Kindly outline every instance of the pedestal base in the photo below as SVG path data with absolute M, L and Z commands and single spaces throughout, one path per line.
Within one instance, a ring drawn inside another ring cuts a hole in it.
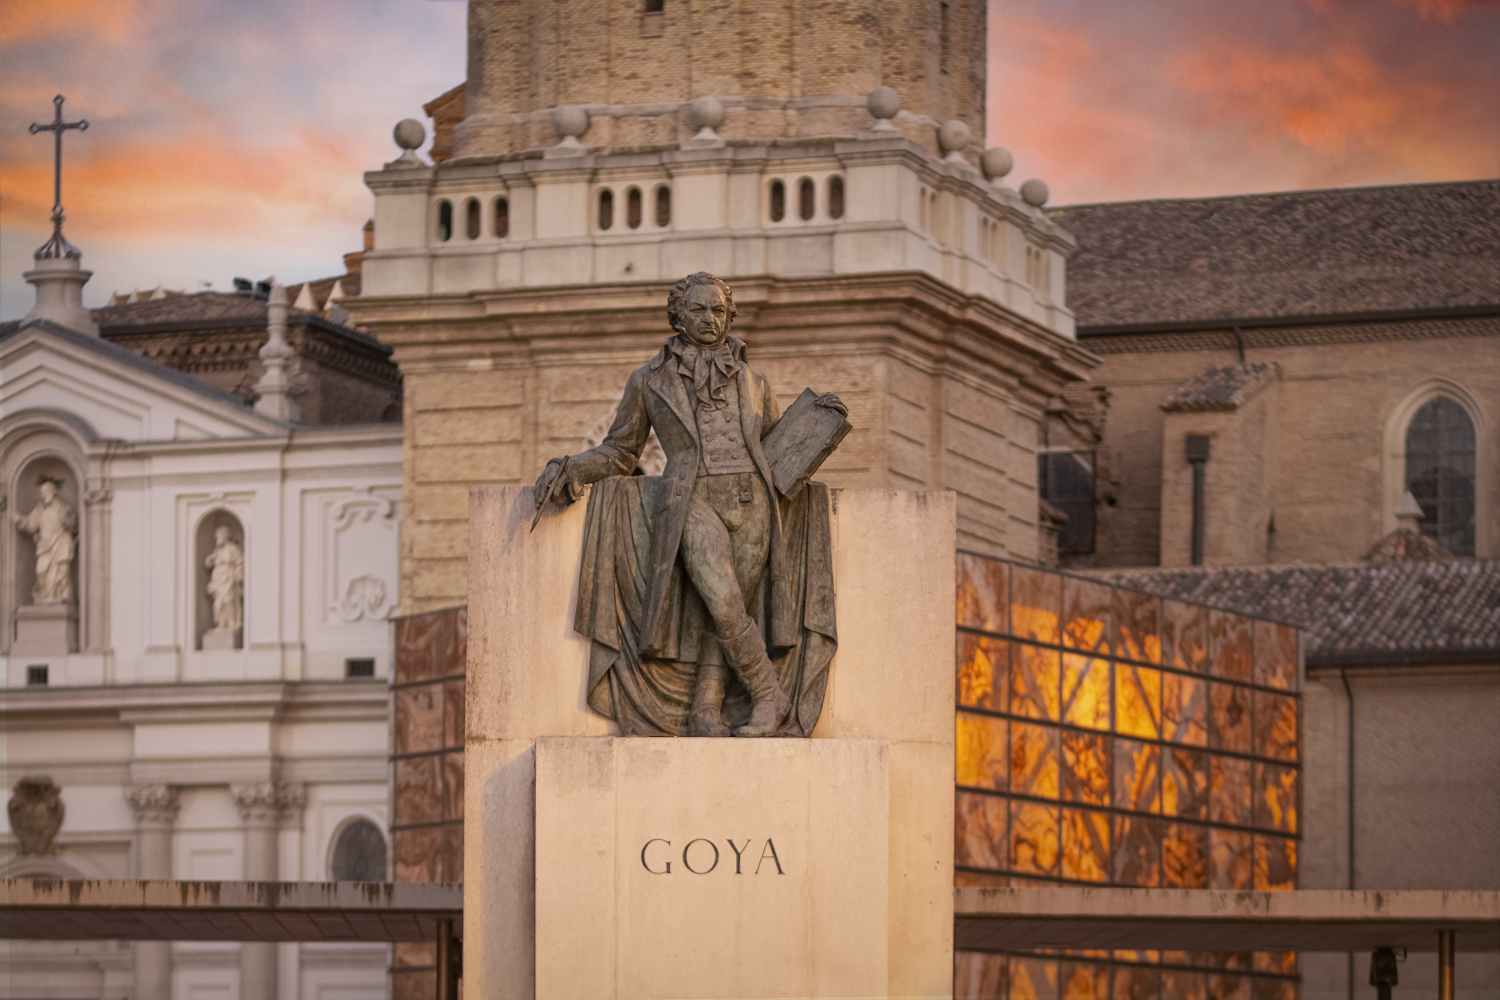
M 889 748 L 880 740 L 683 739 L 543 736 L 536 744 L 535 892 L 536 998 L 876 997 L 889 995 L 889 907 Z
M 18 607 L 15 613 L 15 631 L 10 653 L 11 657 L 44 656 L 59 656 L 77 652 L 77 609 L 75 604 L 51 604 L 47 605 L 25 605 Z
M 240 630 L 222 629 L 208 629 L 202 636 L 202 649 L 206 651 L 233 650 L 239 648 L 238 638 Z

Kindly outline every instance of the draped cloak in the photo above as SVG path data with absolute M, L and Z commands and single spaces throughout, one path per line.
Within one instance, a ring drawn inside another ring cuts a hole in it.
M 708 611 L 687 576 L 678 550 L 701 458 L 694 404 L 667 344 L 660 354 L 630 376 L 610 432 L 601 446 L 568 458 L 567 474 L 576 482 L 594 482 L 587 508 L 575 630 L 592 639 L 587 698 L 591 709 L 618 722 L 625 735 L 684 735 L 699 662 L 723 663 Z M 777 677 L 793 703 L 781 735 L 809 736 L 821 711 L 829 664 L 836 648 L 828 490 L 815 482 L 789 500 L 776 492 L 762 440 L 780 417 L 769 383 L 744 362 L 744 344 L 731 336 L 728 340 L 739 362 L 736 378 L 742 430 L 751 456 L 770 497 L 770 547 L 761 592 L 753 596 L 753 616 L 763 631 Z M 668 459 L 662 477 L 630 476 L 653 427 Z M 724 704 L 725 721 L 733 728 L 748 721 L 751 700 L 738 681 L 733 681 Z

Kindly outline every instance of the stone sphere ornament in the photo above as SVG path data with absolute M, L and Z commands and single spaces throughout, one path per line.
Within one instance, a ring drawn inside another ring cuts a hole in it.
M 393 138 L 398 147 L 405 151 L 414 151 L 422 145 L 426 137 L 425 128 L 420 121 L 410 118 L 406 118 L 397 123 L 393 131 Z
M 968 125 L 960 120 L 949 120 L 940 127 L 937 134 L 938 143 L 942 151 L 948 155 L 959 154 L 968 147 L 971 141 L 971 131 Z
M 577 138 L 586 132 L 590 123 L 589 113 L 583 108 L 576 105 L 565 105 L 554 108 L 552 115 L 553 127 L 564 143 L 571 139 L 576 142 Z
M 1020 188 L 1021 198 L 1029 205 L 1039 208 L 1045 205 L 1050 195 L 1049 188 L 1042 180 L 1033 178 L 1023 183 Z
M 901 108 L 901 99 L 899 94 L 894 88 L 887 86 L 880 86 L 870 92 L 867 98 L 867 109 L 874 118 L 882 121 L 894 118 L 899 112 Z
M 696 128 L 714 130 L 723 122 L 725 114 L 724 106 L 718 98 L 711 96 L 703 96 L 693 100 L 689 106 L 692 123 Z
M 991 147 L 982 154 L 980 159 L 981 167 L 986 178 L 992 181 L 996 181 L 1010 173 L 1014 165 L 1012 154 L 1006 149 L 999 147 Z

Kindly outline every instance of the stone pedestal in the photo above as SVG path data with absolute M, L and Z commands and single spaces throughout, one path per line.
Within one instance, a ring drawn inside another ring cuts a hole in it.
M 542 737 L 536 744 L 536 998 L 618 997 L 688 998 L 884 996 L 888 977 L 889 887 L 889 747 L 881 740 L 624 739 L 607 737 Z
M 12 657 L 35 657 L 60 656 L 77 652 L 77 634 L 78 616 L 76 604 L 25 605 L 18 607 L 15 613 L 15 631 L 10 653 Z
M 23 278 L 34 286 L 36 294 L 35 305 L 22 321 L 45 320 L 81 333 L 98 336 L 98 327 L 89 311 L 82 303 L 82 289 L 92 275 L 91 271 L 83 270 L 78 257 L 35 258 L 33 269 L 23 273 Z
M 234 650 L 239 648 L 239 630 L 213 628 L 206 631 L 202 638 L 202 649 L 206 651 L 223 650 Z
M 468 672 L 465 771 L 465 994 L 489 998 L 699 996 L 948 996 L 952 995 L 954 706 L 953 654 L 955 517 L 953 493 L 876 490 L 833 491 L 831 509 L 839 641 L 822 716 L 811 740 L 619 739 L 584 704 L 588 642 L 572 630 L 585 505 L 545 516 L 533 533 L 529 487 L 482 487 L 471 490 Z M 732 840 L 760 861 L 770 840 L 783 873 L 734 874 Z

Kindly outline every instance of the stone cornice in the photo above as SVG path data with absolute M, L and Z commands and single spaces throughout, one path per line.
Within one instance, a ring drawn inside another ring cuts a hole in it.
M 1243 327 L 1238 334 L 1216 322 L 1193 329 L 1111 333 L 1081 333 L 1080 342 L 1092 353 L 1098 355 L 1205 350 L 1235 350 L 1240 342 L 1247 348 L 1324 345 L 1479 336 L 1500 336 L 1500 313 L 1488 315 L 1431 316 L 1419 314 L 1401 318 L 1356 320 L 1336 322 L 1306 320 L 1304 325 Z

